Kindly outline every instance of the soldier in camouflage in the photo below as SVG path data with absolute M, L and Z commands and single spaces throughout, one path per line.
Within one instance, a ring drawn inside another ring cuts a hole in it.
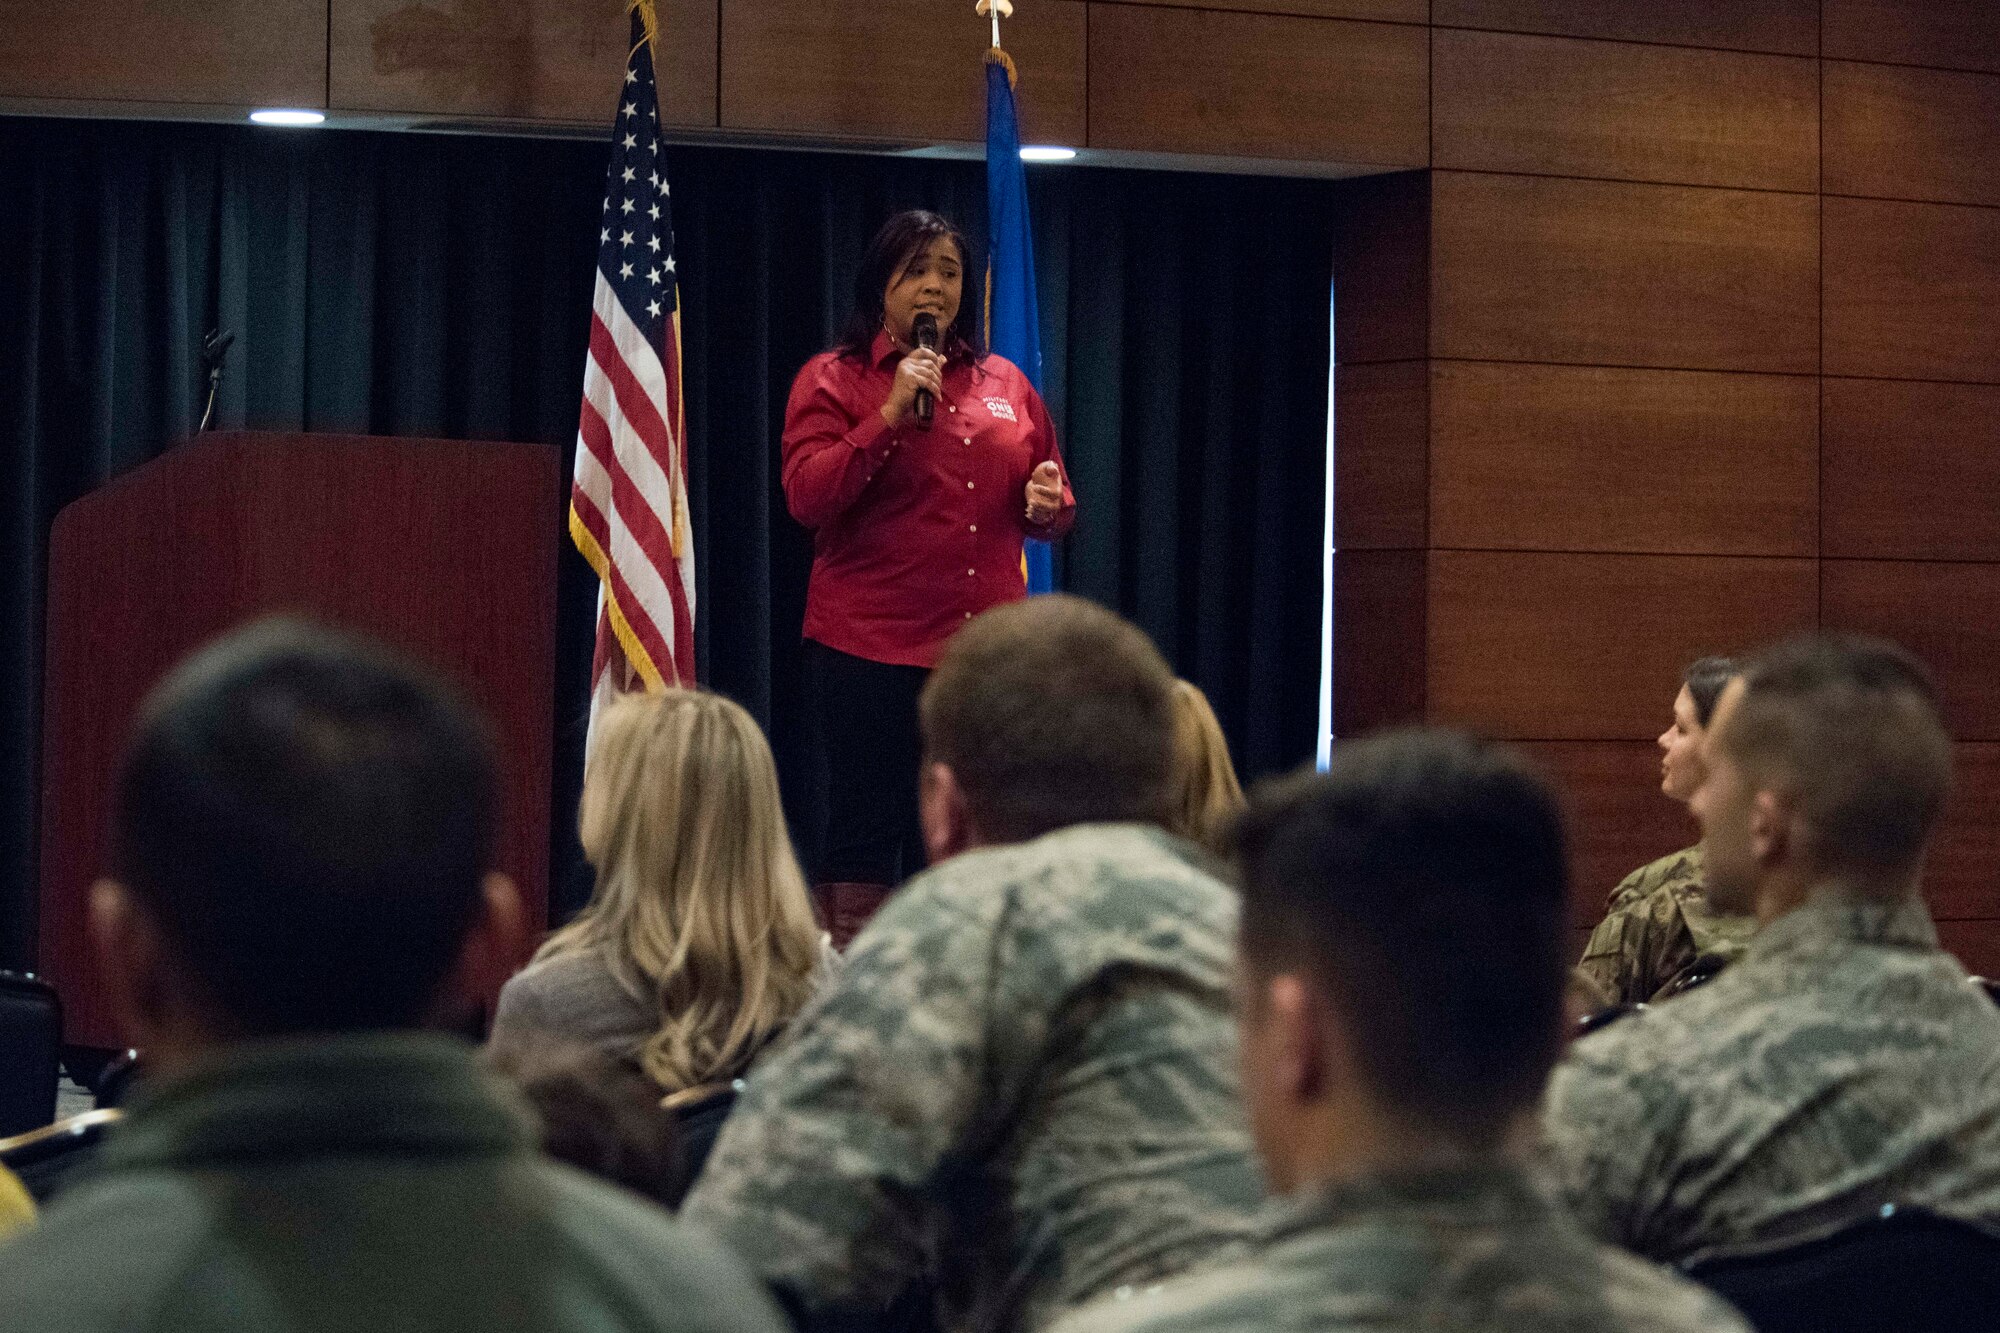
M 1704 892 L 1700 851 L 1697 846 L 1662 857 L 1628 875 L 1609 895 L 1605 919 L 1594 929 L 1577 970 L 1585 989 L 1604 1005 L 1630 1005 L 1665 998 L 1686 987 L 1697 976 L 1715 972 L 1741 955 L 1755 927 L 1754 917 L 1716 911 Z M 1689 665 L 1673 708 L 1673 722 L 1656 741 L 1663 752 L 1661 788 L 1664 794 L 1684 805 L 1701 783 L 1700 742 L 1723 688 L 1738 670 L 1728 658 L 1708 657 Z
M 1042 597 L 985 612 L 955 638 L 926 688 L 919 710 L 927 751 L 920 806 L 934 868 L 908 884 L 859 936 L 840 977 L 757 1065 L 685 1210 L 743 1254 L 804 1327 L 871 1327 L 917 1281 L 932 1288 L 938 1328 L 1033 1329 L 1062 1309 L 1123 1285 L 1151 1283 L 1242 1241 L 1262 1197 L 1237 1096 L 1228 973 L 1236 903 L 1202 853 L 1162 832 L 1171 749 L 1171 674 L 1145 636 L 1110 613 L 1070 597 Z
M 1670 1259 L 1813 1232 L 1898 1202 L 1979 1218 L 2000 1218 L 2000 1014 L 1943 951 L 1917 889 L 1922 853 L 1949 784 L 1951 752 L 1928 677 L 1902 650 L 1872 640 L 1822 639 L 1781 646 L 1727 688 L 1702 747 L 1707 776 L 1692 803 L 1701 825 L 1709 894 L 1721 911 L 1751 909 L 1763 924 L 1744 957 L 1710 985 L 1578 1041 L 1552 1080 L 1544 1113 L 1545 1155 L 1559 1191 L 1592 1232 L 1643 1254 Z
M 1244 1082 L 1250 1121 L 1271 1185 L 1288 1199 L 1262 1223 L 1250 1255 L 1158 1285 L 1124 1290 L 1059 1322 L 1056 1333 L 1360 1333 L 1748 1333 L 1742 1321 L 1717 1297 L 1638 1259 L 1591 1241 L 1535 1188 L 1514 1151 L 1561 1041 L 1565 886 L 1563 835 L 1550 793 L 1502 750 L 1449 731 L 1404 731 L 1340 746 L 1328 772 L 1260 788 L 1238 832 L 1243 901 L 1238 994 Z
M 1757 926 L 1753 916 L 1716 911 L 1704 887 L 1700 847 L 1694 846 L 1656 860 L 1628 875 L 1609 896 L 1606 918 L 1594 929 L 1577 970 L 1605 1005 L 1646 1003 L 1668 998 L 1689 987 L 1694 978 L 1719 971 L 1744 953 Z

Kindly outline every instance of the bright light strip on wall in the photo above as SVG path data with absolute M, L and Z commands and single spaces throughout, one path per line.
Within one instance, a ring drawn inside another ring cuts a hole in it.
M 327 119 L 322 111 L 303 109 L 267 108 L 253 111 L 248 115 L 251 121 L 260 125 L 290 127 L 306 127 L 321 125 Z
M 1022 146 L 1018 153 L 1023 162 L 1060 162 L 1072 160 L 1077 156 L 1077 150 L 1067 147 L 1048 145 Z

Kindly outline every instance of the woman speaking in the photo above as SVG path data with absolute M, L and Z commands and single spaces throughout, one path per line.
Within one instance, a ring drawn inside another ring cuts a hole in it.
M 807 679 L 828 762 L 828 822 L 814 890 L 837 942 L 844 945 L 895 884 L 925 863 L 914 798 L 920 755 L 915 704 L 924 679 L 951 634 L 980 611 L 1023 596 L 1022 540 L 1059 538 L 1074 522 L 1074 505 L 1045 406 L 1025 375 L 1006 359 L 983 352 L 959 319 L 968 251 L 962 234 L 938 214 L 913 210 L 892 216 L 869 243 L 856 278 L 852 316 L 837 344 L 802 367 L 790 392 L 782 441 L 782 479 L 790 513 L 816 536 L 804 625 Z

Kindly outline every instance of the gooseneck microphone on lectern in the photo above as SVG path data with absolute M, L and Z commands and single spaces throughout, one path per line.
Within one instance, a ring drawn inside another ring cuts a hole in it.
M 939 344 L 939 327 L 935 315 L 929 312 L 919 312 L 913 320 L 912 333 L 917 346 L 935 351 Z M 928 427 L 932 423 L 934 412 L 934 396 L 929 389 L 918 389 L 913 404 L 916 418 L 921 425 Z

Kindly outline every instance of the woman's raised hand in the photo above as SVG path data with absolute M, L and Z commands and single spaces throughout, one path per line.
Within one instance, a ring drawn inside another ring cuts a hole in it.
M 890 426 L 897 426 L 911 410 L 919 390 L 929 390 L 936 400 L 942 396 L 942 375 L 945 359 L 941 352 L 925 348 L 917 348 L 898 364 L 889 397 L 881 409 L 881 415 Z

